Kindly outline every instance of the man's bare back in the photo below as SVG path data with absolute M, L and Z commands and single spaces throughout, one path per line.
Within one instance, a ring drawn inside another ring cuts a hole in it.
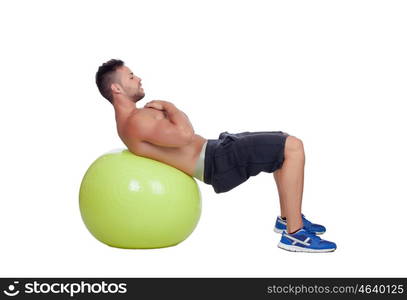
M 141 140 L 136 136 L 137 129 L 131 120 L 140 116 L 139 114 L 152 117 L 157 120 L 167 118 L 165 111 L 163 111 L 151 108 L 142 108 L 129 114 L 116 114 L 117 130 L 121 139 L 131 152 L 137 155 L 146 157 L 163 162 L 176 168 L 192 176 L 193 176 L 196 162 L 203 145 L 207 139 L 195 133 L 189 144 L 179 147 L 167 147 L 156 145 L 150 142 Z

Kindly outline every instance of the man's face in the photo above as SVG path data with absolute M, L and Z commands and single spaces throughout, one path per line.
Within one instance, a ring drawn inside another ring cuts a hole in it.
M 128 67 L 124 66 L 123 66 L 118 69 L 117 70 L 117 76 L 119 77 L 119 81 L 126 95 L 130 97 L 134 102 L 136 102 L 143 98 L 145 95 L 144 89 L 142 87 L 141 82 L 141 78 L 140 78 L 133 74 L 133 73 Z

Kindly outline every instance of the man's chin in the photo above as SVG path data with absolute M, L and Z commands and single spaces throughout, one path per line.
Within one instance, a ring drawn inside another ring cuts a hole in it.
M 134 97 L 133 98 L 134 103 L 136 103 L 142 99 L 144 98 L 145 94 L 144 92 L 139 94 Z

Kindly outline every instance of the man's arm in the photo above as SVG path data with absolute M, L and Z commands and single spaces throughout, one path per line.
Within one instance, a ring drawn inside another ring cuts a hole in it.
M 134 128 L 135 134 L 138 138 L 156 145 L 166 147 L 180 147 L 190 143 L 194 135 L 194 130 L 187 116 L 181 111 L 176 108 L 172 103 L 164 101 L 151 101 L 144 106 L 166 111 L 168 118 L 159 119 L 157 120 L 146 114 L 139 114 L 133 117 L 130 126 Z
M 145 107 L 149 107 L 164 111 L 168 117 L 170 121 L 171 122 L 182 129 L 189 131 L 191 135 L 194 135 L 194 132 L 193 127 L 189 120 L 189 119 L 185 113 L 178 109 L 175 105 L 170 102 L 161 100 L 155 100 L 148 102 L 145 106 Z

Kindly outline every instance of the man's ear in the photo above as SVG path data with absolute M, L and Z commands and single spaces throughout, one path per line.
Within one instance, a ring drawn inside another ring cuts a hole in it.
M 123 91 L 120 85 L 116 83 L 112 83 L 111 85 L 111 89 L 113 94 L 123 94 Z

